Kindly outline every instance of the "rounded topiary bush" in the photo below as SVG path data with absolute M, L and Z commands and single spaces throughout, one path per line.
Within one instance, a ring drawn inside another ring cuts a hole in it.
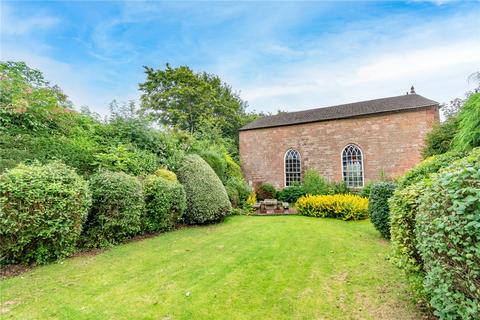
M 131 237 L 140 231 L 140 219 L 143 213 L 144 207 L 144 198 L 141 184 L 136 177 L 120 172 L 102 171 L 91 176 L 89 183 L 92 191 L 92 207 L 89 213 L 85 229 L 85 244 L 89 247 L 104 247 L 114 244 Z
M 175 173 L 167 169 L 163 168 L 159 168 L 152 174 L 154 175 L 161 178 L 171 181 L 176 182 L 178 181 L 177 177 Z
M 380 182 L 375 184 L 371 185 L 370 189 L 368 206 L 368 210 L 371 221 L 374 226 L 381 234 L 385 239 L 390 239 L 390 212 L 388 202 L 389 199 L 393 194 L 395 190 L 396 186 L 393 182 Z
M 152 175 L 147 177 L 144 181 L 145 212 L 142 223 L 143 231 L 147 232 L 166 231 L 171 229 L 181 220 L 186 207 L 186 196 L 184 188 L 180 183 Z
M 467 156 L 431 177 L 431 182 L 427 184 L 420 198 L 416 220 L 416 229 L 417 247 L 424 263 L 425 274 L 424 287 L 430 294 L 430 303 L 435 309 L 438 316 L 443 319 L 480 319 L 480 147 Z
M 177 176 L 179 180 L 184 186 L 187 198 L 187 209 L 184 216 L 184 220 L 190 224 L 215 222 L 221 220 L 229 211 L 231 207 L 226 190 L 222 183 L 211 167 L 198 155 L 188 155 L 183 160 L 177 172 Z
M 0 177 L 0 247 L 2 263 L 43 263 L 67 256 L 75 251 L 76 242 L 80 234 L 91 203 L 91 195 L 86 181 L 76 174 L 74 170 L 59 162 L 53 162 L 46 165 L 35 164 L 27 166 L 21 165 L 7 171 Z

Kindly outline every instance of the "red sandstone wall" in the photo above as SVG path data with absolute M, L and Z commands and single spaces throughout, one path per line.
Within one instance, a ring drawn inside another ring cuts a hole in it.
M 240 131 L 240 156 L 242 168 L 246 179 L 254 184 L 265 182 L 271 183 L 278 188 L 284 187 L 284 154 L 290 148 L 296 149 L 301 153 L 302 171 L 308 168 L 315 168 L 325 177 L 331 180 L 341 180 L 341 153 L 346 144 L 353 143 L 361 147 L 364 157 L 364 173 L 366 181 L 379 179 L 382 169 L 388 178 L 400 175 L 420 161 L 426 133 L 430 131 L 433 124 L 439 121 L 438 109 L 434 107 L 420 109 L 384 114 L 279 127 Z

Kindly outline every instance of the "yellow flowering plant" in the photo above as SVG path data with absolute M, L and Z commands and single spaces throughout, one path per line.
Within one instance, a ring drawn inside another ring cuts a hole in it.
M 299 198 L 296 203 L 296 207 L 299 214 L 315 217 L 319 217 L 334 218 L 344 220 L 360 220 L 368 218 L 368 199 L 357 195 L 347 194 L 325 195 L 308 195 Z

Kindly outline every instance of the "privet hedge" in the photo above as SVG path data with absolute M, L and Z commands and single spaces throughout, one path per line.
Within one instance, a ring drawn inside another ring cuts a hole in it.
M 296 202 L 296 206 L 298 213 L 303 215 L 317 217 L 334 218 L 344 220 L 360 220 L 368 218 L 368 199 L 356 195 L 346 194 L 339 194 L 337 195 L 308 195 L 300 197 Z
M 144 181 L 145 212 L 142 218 L 142 231 L 147 232 L 166 231 L 171 229 L 181 220 L 186 207 L 186 197 L 184 188 L 180 183 L 152 175 L 147 177 Z
M 178 170 L 177 175 L 178 179 L 184 186 L 187 198 L 187 209 L 184 216 L 184 220 L 190 224 L 215 222 L 221 220 L 228 212 L 231 208 L 227 193 L 219 178 L 208 164 L 199 155 L 188 155 L 183 160 Z
M 141 184 L 136 177 L 120 172 L 115 172 L 103 171 L 91 176 L 89 183 L 92 191 L 92 209 L 90 210 L 85 228 L 84 241 L 86 246 L 91 247 L 103 247 L 108 246 L 129 238 L 138 233 L 141 229 L 140 217 L 142 216 L 144 208 L 144 197 Z
M 91 195 L 86 181 L 76 174 L 74 170 L 59 162 L 54 162 L 46 165 L 34 164 L 29 166 L 21 165 L 7 171 L 0 177 L 0 247 L 2 263 L 14 263 L 18 262 L 27 263 L 43 263 L 68 256 L 75 251 L 75 244 L 81 232 L 91 201 Z
M 430 182 L 426 184 L 419 201 L 416 228 L 417 247 L 423 261 L 426 274 L 424 286 L 431 296 L 430 303 L 436 309 L 435 313 L 443 319 L 480 319 L 480 147 L 467 157 L 455 163 L 432 177 Z
M 374 226 L 381 234 L 385 239 L 390 239 L 390 212 L 388 204 L 388 200 L 393 194 L 395 190 L 396 186 L 393 182 L 380 182 L 375 184 L 371 185 L 370 189 L 368 207 L 369 214 L 371 221 Z

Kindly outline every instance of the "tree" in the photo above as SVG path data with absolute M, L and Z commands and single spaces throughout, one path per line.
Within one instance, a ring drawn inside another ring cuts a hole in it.
M 244 123 L 246 103 L 232 89 L 229 85 L 223 82 L 218 76 L 204 72 L 196 73 L 186 66 L 174 68 L 167 64 L 165 69 L 154 70 L 153 68 L 145 67 L 146 81 L 138 86 L 143 93 L 141 97 L 142 109 L 154 119 L 166 126 L 188 131 L 194 133 L 217 128 L 224 137 L 230 138 L 238 143 L 238 130 Z

